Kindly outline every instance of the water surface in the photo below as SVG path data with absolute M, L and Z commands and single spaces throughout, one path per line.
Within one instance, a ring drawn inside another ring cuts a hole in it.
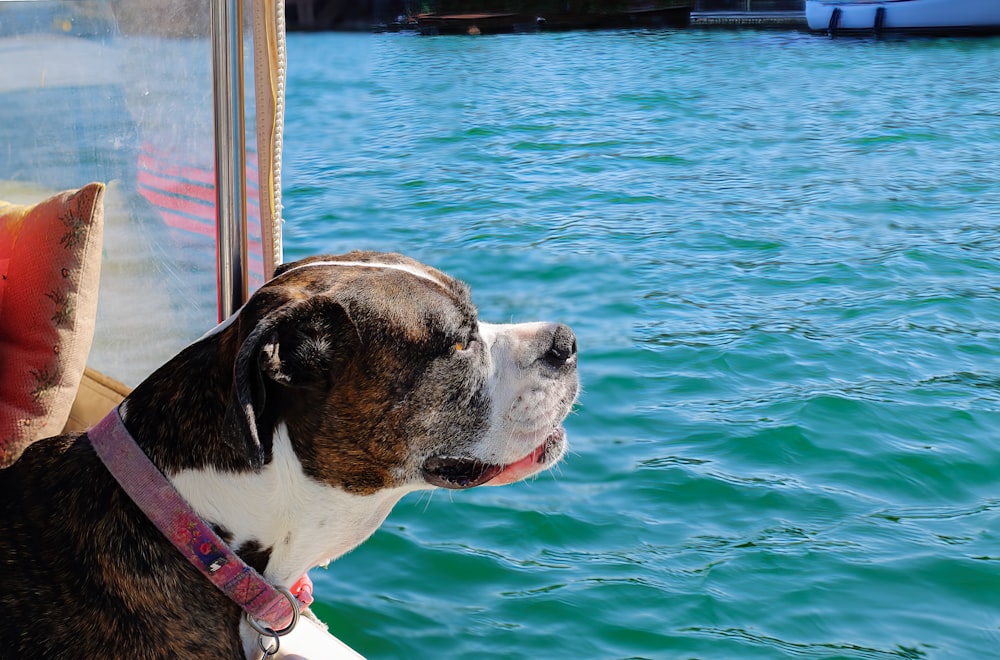
M 835 40 L 796 32 L 670 30 L 518 35 L 475 38 L 321 34 L 290 36 L 285 178 L 286 258 L 363 248 L 402 251 L 469 281 L 483 318 L 495 321 L 559 320 L 572 324 L 579 337 L 584 392 L 568 424 L 573 450 L 560 468 L 527 484 L 405 499 L 374 538 L 324 571 L 315 571 L 320 612 L 335 633 L 370 658 L 1000 658 L 1000 158 L 1000 39 Z

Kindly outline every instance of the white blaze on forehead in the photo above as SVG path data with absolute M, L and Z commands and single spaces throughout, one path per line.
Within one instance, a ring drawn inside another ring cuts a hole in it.
M 341 261 L 317 261 L 290 268 L 280 276 L 305 268 L 311 267 L 334 266 L 372 268 L 380 268 L 404 272 L 416 277 L 426 280 L 442 288 L 447 289 L 446 285 L 438 279 L 423 269 L 407 264 L 390 264 L 375 262 Z M 242 307 L 231 316 L 204 334 L 200 339 L 215 335 L 221 332 L 231 325 L 239 315 L 243 308 Z
M 443 282 L 436 278 L 426 271 L 418 267 L 408 264 L 390 264 L 375 262 L 341 261 L 318 261 L 299 265 L 286 271 L 282 275 L 296 271 L 301 269 L 310 267 L 333 266 L 371 268 L 379 268 L 400 271 L 429 281 L 443 288 L 447 288 Z

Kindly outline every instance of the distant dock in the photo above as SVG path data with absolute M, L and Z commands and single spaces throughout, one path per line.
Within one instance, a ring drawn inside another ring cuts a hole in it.
M 760 28 L 807 29 L 805 11 L 746 11 L 742 12 L 728 11 L 692 11 L 690 15 L 690 26 L 710 28 L 714 27 L 729 28 L 747 27 Z
M 642 27 L 751 28 L 806 29 L 805 0 L 648 0 L 630 9 L 586 12 L 548 11 L 526 11 L 522 5 L 530 4 L 529 0 L 507 3 L 511 8 L 505 11 L 474 11 L 465 7 L 497 5 L 480 0 L 424 3 L 453 10 L 415 14 L 408 14 L 409 3 L 399 0 L 359 0 L 355 3 L 346 3 L 342 0 L 285 0 L 289 31 L 335 30 L 418 31 L 425 34 L 483 34 L 503 32 Z
M 525 14 L 470 14 L 448 15 L 421 14 L 402 24 L 396 24 L 386 29 L 395 30 L 415 30 L 425 35 L 448 34 L 467 34 L 471 35 L 516 32 L 634 27 L 746 28 L 806 30 L 808 24 L 803 10 L 777 11 L 692 11 L 687 6 L 665 10 L 600 16 L 554 16 L 548 19 Z

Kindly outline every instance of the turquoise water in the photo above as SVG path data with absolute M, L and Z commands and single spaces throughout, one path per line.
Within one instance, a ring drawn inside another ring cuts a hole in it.
M 326 571 L 314 571 L 322 615 L 335 633 L 370 658 L 1000 658 L 1000 155 L 1000 40 L 833 40 L 803 33 L 694 30 L 517 35 L 476 38 L 422 38 L 410 35 L 295 35 L 290 38 L 285 186 L 286 258 L 365 247 L 406 252 L 470 282 L 483 318 L 495 321 L 558 320 L 572 324 L 579 337 L 584 392 L 568 424 L 573 448 L 562 467 L 527 484 L 405 499 L 374 538 Z

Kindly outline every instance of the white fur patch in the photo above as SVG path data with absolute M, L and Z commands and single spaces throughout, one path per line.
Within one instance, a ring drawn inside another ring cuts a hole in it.
M 324 565 L 349 551 L 366 539 L 379 527 L 398 500 L 412 489 L 400 488 L 383 490 L 369 496 L 354 495 L 314 480 L 305 475 L 282 424 L 275 431 L 272 460 L 258 473 L 233 473 L 211 469 L 183 470 L 170 477 L 173 484 L 199 515 L 209 522 L 219 525 L 234 536 L 230 544 L 233 549 L 254 540 L 263 548 L 270 548 L 272 553 L 263 577 L 273 584 L 288 587 L 315 566 Z M 362 657 L 314 622 L 303 617 L 296 628 L 281 639 L 278 658 L 324 660 L 356 660 Z M 241 617 L 240 633 L 247 659 L 262 658 L 257 634 Z
M 248 542 L 255 541 L 263 548 L 271 548 L 271 557 L 264 575 L 273 584 L 289 587 L 312 567 L 325 564 L 355 548 L 378 528 L 401 497 L 415 488 L 385 489 L 371 495 L 356 495 L 308 478 L 293 450 L 285 426 L 280 424 L 274 435 L 273 459 L 259 472 L 237 473 L 216 470 L 212 468 L 183 470 L 171 476 L 172 483 L 202 518 L 224 528 L 233 535 L 231 547 L 235 549 Z
M 548 323 L 496 324 L 479 323 L 480 334 L 490 353 L 489 390 L 492 407 L 488 431 L 475 445 L 471 453 L 485 463 L 508 464 L 519 460 L 535 449 L 552 433 L 566 413 L 565 407 L 575 396 L 575 385 L 570 386 L 571 381 L 541 376 L 534 364 L 544 352 L 538 342 L 541 337 L 548 339 L 554 326 Z
M 408 264 L 389 264 L 374 262 L 338 261 L 318 261 L 299 265 L 286 271 L 282 275 L 298 270 L 309 267 L 330 266 L 356 267 L 367 268 L 380 268 L 404 272 L 431 282 L 443 288 L 446 288 L 442 282 L 425 271 Z

